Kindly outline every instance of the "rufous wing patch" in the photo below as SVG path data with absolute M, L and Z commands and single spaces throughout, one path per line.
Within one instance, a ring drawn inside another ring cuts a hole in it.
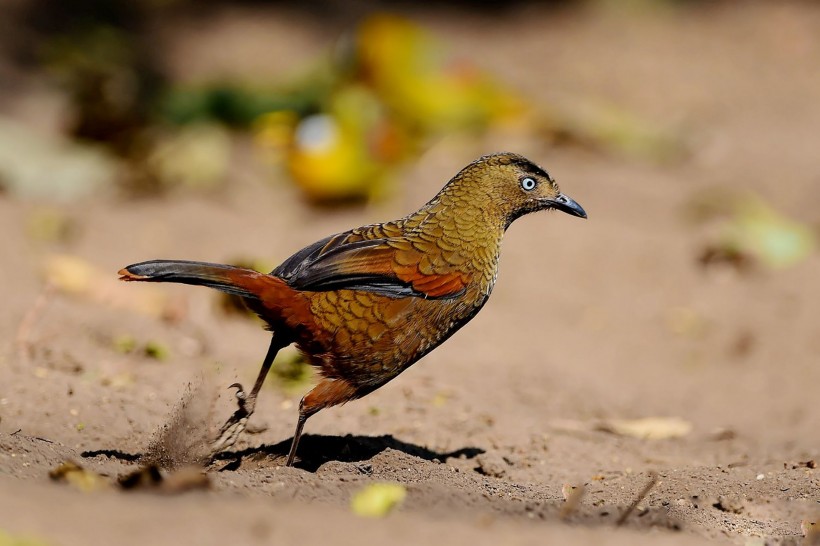
M 299 290 L 318 291 L 346 289 L 368 290 L 392 295 L 437 298 L 456 296 L 464 290 L 468 281 L 468 277 L 439 256 L 419 251 L 406 241 L 376 240 L 343 245 L 322 256 L 302 269 L 288 282 L 292 287 Z

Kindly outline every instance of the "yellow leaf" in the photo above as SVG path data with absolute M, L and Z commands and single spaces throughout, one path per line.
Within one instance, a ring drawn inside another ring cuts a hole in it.
M 84 469 L 84 468 L 72 461 L 67 461 L 62 463 L 54 469 L 49 472 L 49 476 L 52 480 L 65 482 L 74 487 L 84 492 L 90 492 L 103 489 L 108 487 L 109 483 L 107 479 L 101 475 Z
M 748 252 L 760 259 L 764 264 L 772 268 L 784 268 L 797 264 L 813 252 L 817 244 L 816 237 L 808 227 L 781 214 L 773 209 L 760 197 L 752 196 L 738 203 L 736 212 L 724 235 L 727 245 L 732 245 Z
M 34 537 L 19 535 L 14 535 L 0 529 L 0 546 L 47 546 L 48 543 Z
M 386 515 L 390 512 L 406 498 L 406 489 L 403 485 L 388 483 L 376 483 L 366 487 L 355 494 L 352 499 L 351 504 L 352 511 L 357 515 L 365 517 L 382 517 Z
M 159 342 L 155 341 L 148 341 L 145 346 L 144 349 L 145 356 L 157 360 L 162 361 L 166 360 L 170 356 L 170 352 L 167 346 Z
M 648 417 L 634 420 L 610 420 L 600 424 L 597 429 L 620 435 L 644 439 L 666 439 L 684 437 L 692 431 L 692 424 L 680 418 L 674 417 Z

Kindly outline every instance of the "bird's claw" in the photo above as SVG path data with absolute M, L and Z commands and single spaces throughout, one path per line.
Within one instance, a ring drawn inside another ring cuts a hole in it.
M 255 396 L 249 397 L 240 383 L 233 383 L 228 388 L 234 388 L 238 390 L 235 394 L 238 404 L 238 408 L 223 426 L 222 426 L 216 439 L 212 444 L 211 449 L 212 458 L 218 453 L 234 445 L 241 434 L 246 428 L 248 420 L 254 409 L 255 403 Z
M 241 401 L 246 399 L 247 395 L 243 386 L 237 382 L 229 385 L 228 389 L 236 388 L 238 390 L 235 394 L 236 398 Z

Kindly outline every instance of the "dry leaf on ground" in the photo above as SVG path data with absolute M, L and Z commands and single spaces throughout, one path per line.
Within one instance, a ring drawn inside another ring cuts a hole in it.
M 684 437 L 692 431 L 692 423 L 677 417 L 648 417 L 631 420 L 613 419 L 599 423 L 596 428 L 599 430 L 619 435 L 645 439 L 666 439 Z

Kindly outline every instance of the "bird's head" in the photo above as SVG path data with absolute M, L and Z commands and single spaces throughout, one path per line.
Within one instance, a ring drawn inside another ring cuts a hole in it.
M 522 156 L 511 153 L 499 153 L 481 157 L 463 169 L 452 181 L 453 189 L 483 194 L 491 202 L 482 204 L 489 209 L 496 211 L 507 225 L 522 215 L 546 209 L 554 209 L 583 218 L 587 218 L 586 212 L 577 202 L 562 193 L 554 179 L 543 169 Z

